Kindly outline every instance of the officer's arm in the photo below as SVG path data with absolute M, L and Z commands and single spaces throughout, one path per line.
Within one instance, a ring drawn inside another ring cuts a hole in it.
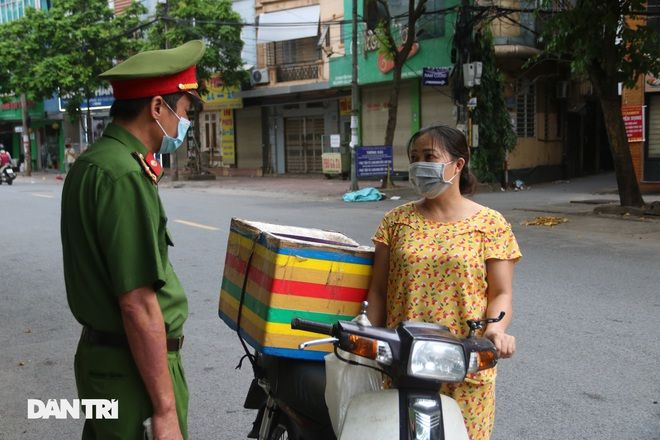
M 168 370 L 165 325 L 155 292 L 150 286 L 130 291 L 120 296 L 119 303 L 125 330 L 132 354 L 152 403 L 154 412 L 154 428 L 167 433 L 177 433 L 180 437 L 179 428 L 172 382 Z

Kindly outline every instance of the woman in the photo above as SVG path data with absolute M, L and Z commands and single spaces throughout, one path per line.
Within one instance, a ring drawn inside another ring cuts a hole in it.
M 423 199 L 400 206 L 385 215 L 374 237 L 375 253 L 372 279 L 368 295 L 370 319 L 373 325 L 392 327 L 405 320 L 436 322 L 447 326 L 457 336 L 466 337 L 468 333 L 467 320 L 498 316 L 501 311 L 507 313 L 502 321 L 488 325 L 482 334 L 493 342 L 502 358 L 511 357 L 515 351 L 515 338 L 506 332 L 512 313 L 512 282 L 514 266 L 521 256 L 517 243 L 509 225 L 500 213 L 475 203 L 464 196 L 473 192 L 477 181 L 468 169 L 469 151 L 463 133 L 447 126 L 438 125 L 425 128 L 413 135 L 408 144 L 411 184 Z M 443 384 L 441 391 L 457 400 L 462 410 L 470 438 L 474 440 L 490 439 L 495 411 L 495 368 L 469 375 L 463 384 Z

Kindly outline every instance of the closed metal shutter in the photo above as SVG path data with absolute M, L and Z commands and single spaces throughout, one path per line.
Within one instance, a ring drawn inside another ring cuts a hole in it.
M 322 138 L 324 134 L 324 117 L 290 117 L 285 119 L 285 138 L 286 160 L 286 169 L 287 173 L 322 173 Z

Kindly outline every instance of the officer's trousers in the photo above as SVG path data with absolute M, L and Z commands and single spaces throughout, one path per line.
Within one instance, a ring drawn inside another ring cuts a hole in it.
M 119 416 L 117 420 L 107 419 L 96 420 L 86 419 L 82 435 L 82 440 L 108 440 L 143 439 L 144 430 L 143 421 L 153 415 L 152 405 L 129 349 L 94 345 L 80 340 L 75 358 L 75 375 L 79 399 L 117 399 Z M 168 352 L 168 367 L 173 384 L 178 418 L 183 438 L 187 437 L 188 390 L 179 352 Z

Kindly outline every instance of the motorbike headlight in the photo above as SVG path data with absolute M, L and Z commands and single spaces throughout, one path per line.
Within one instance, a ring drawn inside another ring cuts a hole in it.
M 408 373 L 412 376 L 450 382 L 459 382 L 463 380 L 466 374 L 466 370 L 465 357 L 462 346 L 445 342 L 419 340 L 413 342 L 408 369 Z

